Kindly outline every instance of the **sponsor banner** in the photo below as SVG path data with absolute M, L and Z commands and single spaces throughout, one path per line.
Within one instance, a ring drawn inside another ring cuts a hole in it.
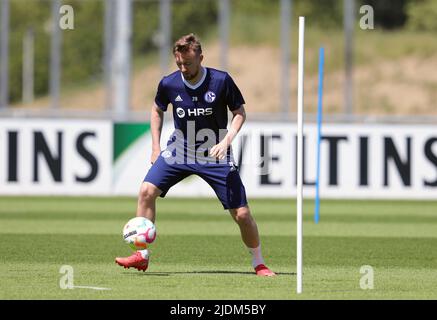
M 437 195 L 437 128 L 433 126 L 396 125 L 326 124 L 322 128 L 320 193 L 323 198 L 385 198 L 434 199 Z M 296 195 L 296 127 L 294 123 L 261 123 L 247 122 L 232 144 L 235 162 L 239 165 L 240 173 L 249 197 L 292 197 Z M 147 133 L 135 141 L 115 165 L 116 177 L 114 187 L 115 194 L 137 194 L 141 182 L 150 167 L 151 135 Z M 317 130 L 315 124 L 306 124 L 304 131 L 304 196 L 313 198 L 315 194 Z M 216 196 L 209 185 L 197 176 L 190 176 L 172 188 L 167 196 L 193 197 L 200 196 Z M 165 148 L 166 142 L 173 130 L 172 123 L 167 122 L 163 129 L 161 147 Z
M 435 199 L 437 195 L 437 127 L 433 126 L 393 125 L 327 124 L 322 127 L 320 175 L 320 195 L 325 198 L 388 198 Z M 249 195 L 255 197 L 284 197 L 296 195 L 296 159 L 297 155 L 296 126 L 284 123 L 247 123 L 234 144 L 234 150 L 240 166 L 240 172 Z M 317 129 L 314 125 L 306 124 L 304 131 L 304 196 L 315 197 Z
M 122 195 L 137 196 L 141 184 L 150 166 L 151 146 L 150 124 L 146 123 L 114 123 L 108 121 L 75 120 L 1 119 L 0 124 L 0 194 L 9 194 L 105 195 Z M 435 199 L 437 195 L 437 127 L 428 125 L 325 124 L 322 129 L 320 174 L 320 194 L 322 198 L 368 198 Z M 274 122 L 246 122 L 233 143 L 234 161 L 238 166 L 249 197 L 294 197 L 296 193 L 296 127 L 294 123 Z M 316 172 L 316 124 L 306 124 L 304 130 L 304 197 L 314 197 Z M 199 177 L 192 175 L 169 190 L 167 197 L 216 197 L 210 186 Z M 165 122 L 161 138 L 161 148 L 165 149 L 168 138 L 174 130 L 172 122 Z
M 145 176 L 151 165 L 150 160 L 152 147 L 152 143 L 149 123 L 114 123 L 114 154 L 112 190 L 114 195 L 123 195 L 127 196 L 138 195 L 141 184 Z M 161 136 L 164 141 L 170 134 L 169 129 L 163 131 Z M 163 126 L 168 128 L 168 123 Z
M 110 195 L 112 187 L 111 183 L 113 144 L 112 123 L 108 121 L 73 120 L 21 119 L 0 119 L 0 194 L 17 195 Z

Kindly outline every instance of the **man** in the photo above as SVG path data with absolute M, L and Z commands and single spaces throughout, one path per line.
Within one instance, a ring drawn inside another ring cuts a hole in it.
M 275 274 L 266 267 L 261 252 L 261 246 L 257 226 L 248 207 L 245 190 L 232 156 L 231 143 L 241 128 L 246 118 L 244 106 L 245 102 L 240 91 L 229 75 L 225 72 L 201 66 L 203 56 L 200 42 L 193 33 L 180 38 L 174 45 L 173 52 L 179 70 L 165 77 L 160 81 L 151 114 L 152 154 L 151 159 L 152 166 L 148 172 L 141 187 L 138 200 L 137 215 L 155 222 L 155 201 L 158 196 L 163 197 L 172 186 L 191 174 L 196 174 L 206 181 L 214 190 L 224 208 L 228 210 L 240 229 L 243 241 L 252 255 L 252 265 L 258 276 L 274 276 Z M 129 257 L 116 259 L 116 263 L 126 268 L 132 267 L 145 271 L 149 262 L 149 250 L 140 250 Z M 161 152 L 160 139 L 164 115 L 170 102 L 173 106 L 173 114 L 175 129 L 167 144 L 167 149 Z M 229 131 L 226 129 L 228 120 L 227 115 L 228 107 L 233 116 Z

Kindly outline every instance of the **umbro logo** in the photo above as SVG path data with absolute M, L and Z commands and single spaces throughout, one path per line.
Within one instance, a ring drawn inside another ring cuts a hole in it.
M 179 94 L 175 99 L 176 102 L 180 102 L 183 101 L 183 100 Z

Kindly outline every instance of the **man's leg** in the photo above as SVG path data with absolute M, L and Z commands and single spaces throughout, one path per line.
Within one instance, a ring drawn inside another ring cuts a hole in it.
M 136 215 L 138 217 L 145 217 L 155 223 L 156 208 L 155 204 L 156 202 L 156 198 L 163 192 L 153 184 L 148 182 L 143 182 L 141 186 L 138 198 L 137 212 Z M 129 268 L 132 267 L 143 271 L 147 270 L 149 262 L 149 252 L 146 248 L 145 250 L 138 250 L 132 255 L 128 257 L 117 257 L 115 260 L 116 263 L 125 268 Z
M 190 174 L 190 172 L 186 170 L 185 166 L 168 164 L 161 155 L 154 163 L 148 172 L 142 183 L 138 197 L 136 217 L 144 217 L 155 223 L 156 209 L 155 201 L 158 196 L 163 196 L 163 192 L 167 192 L 172 186 Z M 145 271 L 147 269 L 149 261 L 149 251 L 146 249 L 137 251 L 132 255 L 128 257 L 117 257 L 115 261 L 120 265 L 126 268 L 134 267 L 136 269 Z
M 257 226 L 255 221 L 251 214 L 250 210 L 247 204 L 245 189 L 238 172 L 233 164 L 230 163 L 227 165 L 200 166 L 199 165 L 197 174 L 207 182 L 214 190 L 217 196 L 225 209 L 228 209 L 232 217 L 238 225 L 240 229 L 242 239 L 252 256 L 252 264 L 257 275 L 264 276 L 271 276 L 276 275 L 266 267 L 261 253 L 261 246 Z
M 147 182 L 143 182 L 141 186 L 138 198 L 138 202 L 136 216 L 139 217 L 144 217 L 150 220 L 155 224 L 156 208 L 156 199 L 162 192 L 161 190 L 151 183 Z
M 248 206 L 244 206 L 236 209 L 229 209 L 230 214 L 234 220 L 238 225 L 241 233 L 242 239 L 246 246 L 250 248 L 254 248 L 258 247 L 260 243 L 258 229 L 256 223 L 251 214 Z
M 259 235 L 257 225 L 254 219 L 251 214 L 248 206 L 244 206 L 239 208 L 233 209 L 228 209 L 231 215 L 234 220 L 238 225 L 240 229 L 242 239 L 245 244 L 248 248 L 252 256 L 252 264 L 255 270 L 257 275 L 264 276 L 273 276 L 276 274 L 268 269 L 265 265 L 264 260 L 262 256 Z

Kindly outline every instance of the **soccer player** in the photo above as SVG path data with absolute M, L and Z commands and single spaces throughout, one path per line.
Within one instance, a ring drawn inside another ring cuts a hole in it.
M 154 222 L 156 213 L 155 202 L 158 196 L 164 197 L 170 188 L 191 174 L 197 174 L 212 187 L 224 208 L 228 210 L 240 229 L 242 239 L 252 256 L 252 265 L 258 276 L 275 276 L 273 272 L 266 267 L 262 256 L 260 240 L 256 223 L 251 214 L 246 197 L 245 189 L 232 156 L 231 143 L 241 128 L 246 118 L 244 106 L 245 102 L 240 91 L 228 73 L 202 66 L 203 55 L 200 42 L 194 34 L 188 34 L 176 41 L 173 48 L 174 57 L 179 70 L 165 77 L 160 81 L 151 113 L 152 150 L 151 161 L 152 165 L 141 186 L 138 199 L 137 216 L 145 217 Z M 116 258 L 116 263 L 126 268 L 132 267 L 145 271 L 149 262 L 149 253 L 147 249 L 137 251 L 131 256 L 123 258 Z M 167 143 L 167 148 L 161 152 L 160 141 L 164 113 L 171 102 L 172 106 L 175 130 Z M 233 115 L 229 130 L 227 130 L 228 118 L 228 107 Z

